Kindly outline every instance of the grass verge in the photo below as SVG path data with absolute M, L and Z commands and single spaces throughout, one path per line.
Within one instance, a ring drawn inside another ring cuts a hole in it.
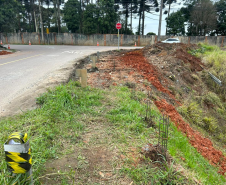
M 120 170 L 114 173 L 128 178 L 136 184 L 179 184 L 181 183 L 190 184 L 194 183 L 196 179 L 204 184 L 226 184 L 225 178 L 217 173 L 217 169 L 209 164 L 189 143 L 185 136 L 178 131 L 172 123 L 170 127 L 169 148 L 169 153 L 173 156 L 174 162 L 164 167 L 164 169 L 160 168 L 156 164 L 149 160 L 144 158 L 140 153 L 142 147 L 149 143 L 156 144 L 158 136 L 157 129 L 148 126 L 144 119 L 146 109 L 146 105 L 140 102 L 147 96 L 141 92 L 131 93 L 130 89 L 126 87 L 113 87 L 109 89 L 103 90 L 91 88 L 81 88 L 77 82 L 72 81 L 67 84 L 56 87 L 55 90 L 50 90 L 37 99 L 37 103 L 41 106 L 37 109 L 17 116 L 2 119 L 0 122 L 1 136 L 0 145 L 0 157 L 1 161 L 0 174 L 0 184 L 24 184 L 28 183 L 27 177 L 17 176 L 13 177 L 7 172 L 4 158 L 3 145 L 9 134 L 16 131 L 27 132 L 31 143 L 33 162 L 33 171 L 35 184 L 41 184 L 40 177 L 45 176 L 45 164 L 51 159 L 57 159 L 72 153 L 71 147 L 76 146 L 81 148 L 84 144 L 83 139 L 90 124 L 90 120 L 99 119 L 95 126 L 101 127 L 96 131 L 92 129 L 90 135 L 94 138 L 90 141 L 92 145 L 101 146 L 117 149 L 117 156 L 122 156 L 110 162 L 113 167 L 120 165 Z M 80 177 L 79 183 L 74 178 L 74 170 L 69 170 L 65 172 L 61 171 L 57 172 L 61 178 L 57 179 L 60 184 L 90 184 Z M 154 122 L 158 123 L 160 114 L 153 104 L 152 106 L 152 113 Z M 80 166 L 88 166 L 86 156 L 79 154 L 78 157 Z M 105 128 L 106 138 L 98 138 L 99 132 Z M 97 138 L 100 140 L 97 144 Z M 88 177 L 92 174 L 86 174 Z M 177 169 L 180 165 L 180 170 Z

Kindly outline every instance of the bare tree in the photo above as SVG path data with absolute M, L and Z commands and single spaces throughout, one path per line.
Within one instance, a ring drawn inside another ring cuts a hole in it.
M 216 29 L 217 23 L 217 18 L 216 9 L 212 2 L 209 0 L 198 0 L 194 5 L 191 12 L 190 20 L 190 24 L 189 28 L 192 35 L 200 35 L 204 36 L 210 32 Z

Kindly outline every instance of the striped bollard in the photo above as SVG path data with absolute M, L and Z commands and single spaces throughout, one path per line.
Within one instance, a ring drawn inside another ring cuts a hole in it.
M 27 137 L 27 133 L 23 134 L 19 132 L 14 132 L 9 136 L 7 141 L 4 145 L 5 157 L 5 159 L 7 163 L 8 170 L 14 174 L 23 174 L 27 173 L 29 177 L 31 180 L 31 184 L 33 184 L 32 171 L 32 162 L 31 151 Z

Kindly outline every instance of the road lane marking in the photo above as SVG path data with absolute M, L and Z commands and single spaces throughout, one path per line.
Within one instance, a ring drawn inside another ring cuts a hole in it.
M 35 55 L 33 56 L 20 59 L 9 62 L 1 64 L 0 65 L 0 66 L 12 63 L 23 60 L 35 57 L 42 55 L 44 54 L 38 54 L 40 55 Z
M 83 52 L 81 51 L 75 51 L 71 50 L 73 51 L 64 51 L 61 53 L 65 53 L 76 54 L 83 54 Z

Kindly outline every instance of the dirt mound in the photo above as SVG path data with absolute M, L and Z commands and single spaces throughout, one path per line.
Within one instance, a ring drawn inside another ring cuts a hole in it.
M 0 55 L 3 55 L 12 54 L 12 52 L 2 51 L 0 51 Z
M 136 51 L 134 52 L 130 52 L 125 55 L 122 58 L 121 56 L 121 61 L 127 66 L 137 69 L 142 76 L 147 80 L 155 87 L 158 88 L 156 89 L 167 94 L 172 98 L 174 98 L 174 97 L 170 91 L 164 87 L 160 81 L 160 80 L 165 82 L 165 84 L 167 84 L 167 80 L 165 79 L 164 78 L 152 64 L 150 64 L 140 51 Z
M 195 147 L 198 151 L 200 153 L 207 159 L 208 159 L 211 164 L 217 166 L 219 165 L 220 169 L 219 173 L 223 175 L 226 173 L 226 158 L 221 151 L 218 150 L 213 147 L 213 143 L 207 138 L 203 137 L 199 132 L 192 129 L 188 123 L 186 123 L 177 111 L 173 105 L 167 103 L 166 100 L 162 100 L 158 101 L 155 101 L 155 105 L 159 108 L 160 111 L 167 114 L 179 129 L 184 133 L 185 133 L 188 138 L 191 145 Z
M 143 48 L 142 50 L 144 54 L 158 54 L 162 52 L 162 51 L 166 51 L 168 53 L 172 53 L 176 51 L 176 50 L 180 48 L 187 51 L 189 50 L 196 49 L 199 47 L 195 44 L 190 44 L 178 43 L 174 43 L 172 44 L 159 42 L 153 45 L 149 45 Z
M 156 161 L 164 163 L 168 162 L 170 163 L 171 158 L 168 153 L 167 153 L 164 148 L 157 144 L 158 145 L 147 144 L 146 146 L 142 148 L 141 153 L 146 157 L 144 158 L 148 158 L 152 160 L 150 161 L 156 162 Z M 165 154 L 166 153 L 166 156 Z
M 180 48 L 176 50 L 174 54 L 176 56 L 174 57 L 182 60 L 186 63 L 190 63 L 190 67 L 191 71 L 202 71 L 204 64 L 202 63 L 200 59 L 194 56 L 193 56 L 186 51 L 188 50 L 182 50 L 184 49 Z
M 185 63 L 190 63 L 190 67 L 191 71 L 200 71 L 203 69 L 204 65 L 198 57 L 193 56 L 187 52 L 187 51 L 199 48 L 198 47 L 196 44 L 192 44 L 176 43 L 171 44 L 158 42 L 158 43 L 155 44 L 150 46 L 146 46 L 146 47 L 142 49 L 143 53 L 145 56 L 152 55 L 157 55 L 158 57 L 162 57 L 166 56 L 167 57 L 171 56 L 175 59 L 176 58 L 181 60 Z

